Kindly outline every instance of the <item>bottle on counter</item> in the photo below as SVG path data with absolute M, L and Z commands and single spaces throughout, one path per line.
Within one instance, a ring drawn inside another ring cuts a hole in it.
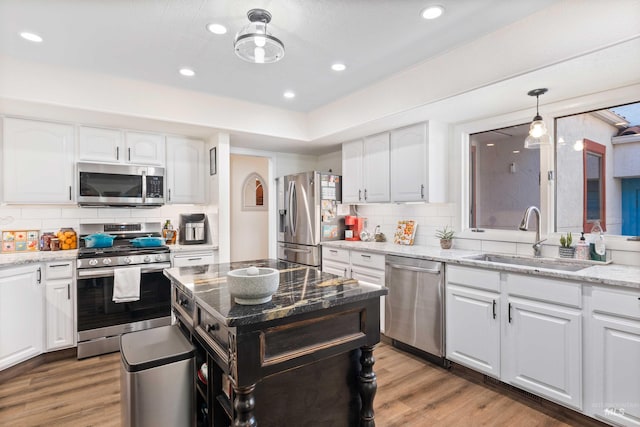
M 45 251 L 50 251 L 51 249 L 51 239 L 56 237 L 54 233 L 52 232 L 44 232 L 40 237 L 40 249 L 38 250 Z
M 579 241 L 576 245 L 575 257 L 576 259 L 585 260 L 589 260 L 589 245 L 586 241 L 584 234 L 584 230 L 582 233 L 581 231 L 581 236 Z
M 174 229 L 169 219 L 167 219 L 163 227 L 162 234 L 166 244 L 175 244 L 177 235 L 177 231 L 175 230 Z

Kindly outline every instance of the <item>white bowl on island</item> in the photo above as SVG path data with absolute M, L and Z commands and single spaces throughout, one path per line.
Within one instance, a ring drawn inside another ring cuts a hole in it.
M 229 292 L 234 298 L 236 303 L 244 305 L 253 305 L 262 304 L 271 301 L 273 295 L 277 290 L 279 285 L 280 273 L 278 269 L 251 266 L 247 268 L 232 270 L 227 273 L 227 280 Z

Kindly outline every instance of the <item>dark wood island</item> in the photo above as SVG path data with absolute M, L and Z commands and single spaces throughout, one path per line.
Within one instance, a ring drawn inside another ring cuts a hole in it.
M 196 367 L 207 363 L 206 386 L 202 378 L 197 379 L 197 393 L 198 425 L 216 426 L 328 426 L 375 426 L 373 404 L 376 391 L 373 350 L 380 339 L 380 297 L 387 293 L 387 289 L 358 283 L 355 279 L 342 278 L 313 268 L 275 260 L 253 261 L 166 269 L 165 274 L 172 282 L 172 306 L 180 326 L 198 350 Z M 252 266 L 280 269 L 280 285 L 271 302 L 258 305 L 239 305 L 234 302 L 227 289 L 226 276 L 227 271 Z

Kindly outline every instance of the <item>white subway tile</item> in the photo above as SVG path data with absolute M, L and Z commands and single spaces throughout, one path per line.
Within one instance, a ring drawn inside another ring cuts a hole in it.
M 21 219 L 33 219 L 56 218 L 61 218 L 61 208 L 55 208 L 43 207 L 41 208 L 35 207 L 33 208 L 22 208 L 21 213 Z
M 477 251 L 482 251 L 482 241 L 476 240 L 456 238 L 454 241 L 454 245 L 456 249 L 472 250 Z
M 27 219 L 15 218 L 14 220 L 4 224 L 0 223 L 0 230 L 42 230 L 42 221 L 38 219 Z
M 636 266 L 640 266 L 640 252 L 623 251 L 613 250 L 611 252 L 611 258 L 614 263 L 619 264 L 631 265 Z
M 61 213 L 61 218 L 75 218 L 79 219 L 90 218 L 98 218 L 98 208 L 80 207 L 69 207 L 67 208 L 62 208 Z
M 62 228 L 67 228 L 71 227 L 77 230 L 79 225 L 79 219 L 72 219 L 55 218 L 51 219 L 42 219 L 42 229 L 50 231 L 56 231 Z
M 100 224 L 114 222 L 114 218 L 84 218 L 77 221 L 81 224 Z
M 131 216 L 130 209 L 126 208 L 104 208 L 98 210 L 98 217 L 107 219 L 108 218 L 130 218 Z

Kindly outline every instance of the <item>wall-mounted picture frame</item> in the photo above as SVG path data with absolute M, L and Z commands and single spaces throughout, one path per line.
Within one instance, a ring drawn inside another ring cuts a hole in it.
M 215 175 L 217 172 L 217 160 L 216 147 L 214 147 L 209 150 L 210 162 L 210 175 Z

